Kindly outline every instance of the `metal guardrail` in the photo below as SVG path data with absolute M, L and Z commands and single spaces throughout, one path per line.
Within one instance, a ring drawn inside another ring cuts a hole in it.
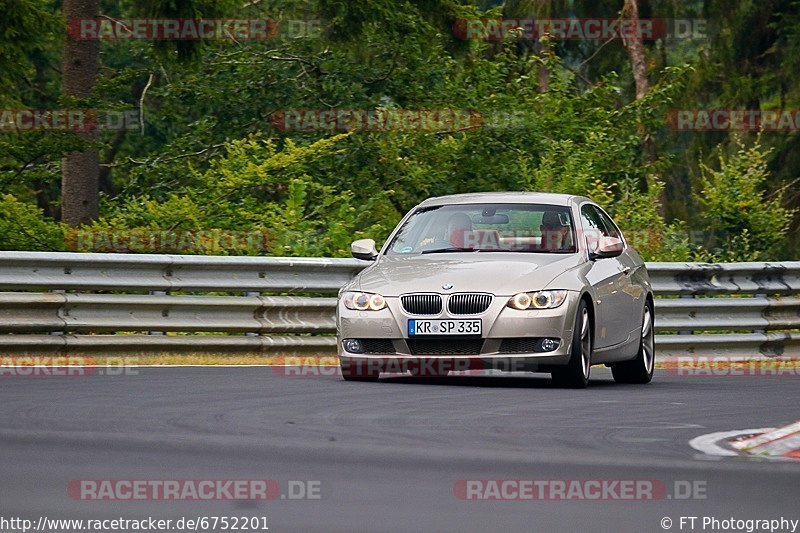
M 703 263 L 648 263 L 647 267 L 656 293 L 660 295 L 714 295 L 737 294 L 785 294 L 800 293 L 800 262 L 767 263 L 759 262 L 744 262 L 740 263 L 707 264 Z
M 352 259 L 167 255 L 137 255 L 90 253 L 0 252 L 0 290 L 116 290 L 172 291 L 269 292 L 305 292 L 334 293 L 366 265 L 363 261 Z
M 335 333 L 334 311 L 336 298 L 198 296 L 91 294 L 49 293 L 0 293 L 0 310 L 16 309 L 12 321 L 0 323 L 0 333 L 23 333 L 57 331 L 69 331 L 75 333 L 95 333 L 125 331 L 222 332 L 230 333 L 245 332 L 264 334 L 273 333 Z
M 368 263 L 352 259 L 93 254 L 27 252 L 0 252 L 0 292 L 0 302 L 0 352 L 85 351 L 149 352 L 196 351 L 302 352 L 331 353 L 335 350 L 335 297 L 318 295 L 333 293 Z M 656 294 L 657 347 L 661 355 L 800 356 L 800 262 L 713 264 L 652 263 L 647 265 Z

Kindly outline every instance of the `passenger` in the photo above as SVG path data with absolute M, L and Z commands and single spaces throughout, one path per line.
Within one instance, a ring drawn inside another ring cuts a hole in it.
M 455 213 L 449 218 L 447 229 L 447 238 L 454 248 L 465 248 L 468 236 L 472 233 L 472 221 L 470 217 L 464 213 Z

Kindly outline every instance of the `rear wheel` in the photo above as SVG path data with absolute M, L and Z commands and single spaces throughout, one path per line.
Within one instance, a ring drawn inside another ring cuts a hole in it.
M 591 321 L 587 303 L 582 299 L 578 307 L 571 348 L 571 356 L 567 366 L 552 372 L 553 379 L 556 385 L 574 388 L 584 388 L 588 385 L 591 367 L 592 338 L 591 329 Z
M 612 373 L 616 383 L 637 384 L 645 384 L 650 382 L 653 376 L 655 361 L 655 351 L 654 330 L 653 326 L 654 320 L 653 306 L 651 302 L 647 301 L 643 314 L 639 352 L 634 360 L 628 361 L 611 365 Z

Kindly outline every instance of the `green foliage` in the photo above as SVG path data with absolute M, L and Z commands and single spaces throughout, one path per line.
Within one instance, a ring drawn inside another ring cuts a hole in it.
M 64 38 L 61 28 L 63 21 L 59 15 L 53 11 L 53 3 L 49 0 L 0 0 L 0 76 L 0 108 L 18 106 L 27 98 L 32 96 L 30 90 L 44 74 L 37 72 L 37 63 L 41 63 L 56 41 Z
M 651 87 L 645 99 L 633 100 L 629 60 L 622 42 L 551 42 L 549 54 L 534 55 L 532 43 L 462 41 L 453 36 L 454 21 L 462 17 L 526 16 L 540 7 L 555 17 L 618 17 L 620 0 L 474 2 L 466 0 L 419 0 L 352 2 L 339 0 L 219 2 L 204 0 L 126 0 L 102 5 L 103 14 L 112 17 L 218 17 L 322 20 L 323 35 L 296 37 L 282 33 L 270 41 L 158 42 L 118 41 L 102 42 L 103 70 L 91 100 L 104 109 L 142 108 L 144 131 L 101 131 L 98 143 L 104 165 L 101 218 L 87 232 L 194 232 L 211 229 L 269 234 L 267 250 L 242 247 L 216 250 L 201 242 L 197 253 L 347 256 L 350 240 L 367 236 L 382 240 L 407 210 L 426 197 L 472 191 L 535 190 L 588 195 L 608 209 L 646 260 L 783 259 L 795 254 L 798 245 L 788 228 L 799 198 L 792 188 L 784 188 L 800 170 L 800 137 L 775 133 L 756 141 L 719 134 L 679 134 L 667 132 L 663 120 L 669 109 L 715 107 L 800 107 L 800 85 L 792 75 L 798 65 L 796 0 L 772 3 L 720 0 L 693 2 L 642 3 L 641 17 L 671 18 L 714 17 L 710 39 L 648 43 Z M 0 133 L 0 218 L 3 246 L 24 249 L 64 248 L 58 223 L 61 156 L 82 146 L 74 135 L 56 132 L 6 133 Z M 8 17 L 0 25 L 0 103 L 6 106 L 56 108 L 70 104 L 60 99 L 58 65 L 64 35 L 58 7 L 47 0 L 6 0 Z M 277 112 L 296 109 L 467 110 L 478 120 L 466 128 L 445 128 L 441 131 L 283 131 L 272 126 Z M 539 90 L 539 68 L 547 69 L 548 88 Z M 696 239 L 696 232 L 713 229 L 712 240 Z M 644 148 L 643 135 L 647 134 L 655 151 Z
M 266 250 L 245 248 L 221 251 L 225 253 L 268 253 L 272 255 L 302 256 L 311 255 L 344 256 L 352 239 L 362 234 L 364 229 L 376 233 L 385 232 L 388 228 L 375 221 L 369 203 L 356 206 L 351 191 L 341 191 L 312 179 L 306 172 L 309 166 L 322 159 L 329 160 L 343 153 L 340 145 L 348 135 L 333 136 L 302 147 L 288 141 L 280 151 L 273 141 L 255 136 L 227 143 L 225 156 L 214 160 L 206 171 L 193 171 L 193 185 L 185 188 L 183 196 L 172 194 L 159 202 L 148 196 L 138 196 L 117 207 L 113 215 L 97 224 L 95 228 L 180 231 L 210 229 L 263 232 L 268 237 Z
M 0 250 L 64 251 L 64 232 L 66 228 L 62 225 L 44 217 L 41 210 L 28 203 L 22 202 L 10 194 L 0 196 Z
M 779 256 L 781 249 L 785 247 L 787 234 L 794 212 L 784 207 L 784 190 L 765 195 L 764 186 L 769 174 L 768 167 L 769 150 L 764 150 L 758 141 L 748 148 L 742 140 L 737 140 L 738 151 L 726 158 L 720 155 L 718 169 L 713 169 L 705 164 L 701 165 L 702 175 L 700 181 L 700 201 L 704 208 L 703 217 L 707 229 L 714 238 L 712 254 L 722 261 L 753 261 Z

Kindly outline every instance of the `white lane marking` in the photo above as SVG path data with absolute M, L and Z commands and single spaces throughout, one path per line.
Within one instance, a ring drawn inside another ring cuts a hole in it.
M 675 423 L 671 425 L 653 426 L 613 426 L 609 429 L 632 429 L 634 430 L 639 429 L 677 429 L 675 430 L 684 429 L 700 429 L 705 428 L 705 426 L 696 424 L 687 424 Z
M 762 428 L 760 429 L 738 430 L 723 432 L 718 432 L 702 435 L 695 438 L 688 442 L 692 448 L 708 455 L 717 456 L 739 456 L 740 454 L 735 451 L 723 447 L 718 444 L 720 441 L 734 438 L 740 436 L 751 435 L 759 433 L 763 433 L 774 430 L 774 428 Z

